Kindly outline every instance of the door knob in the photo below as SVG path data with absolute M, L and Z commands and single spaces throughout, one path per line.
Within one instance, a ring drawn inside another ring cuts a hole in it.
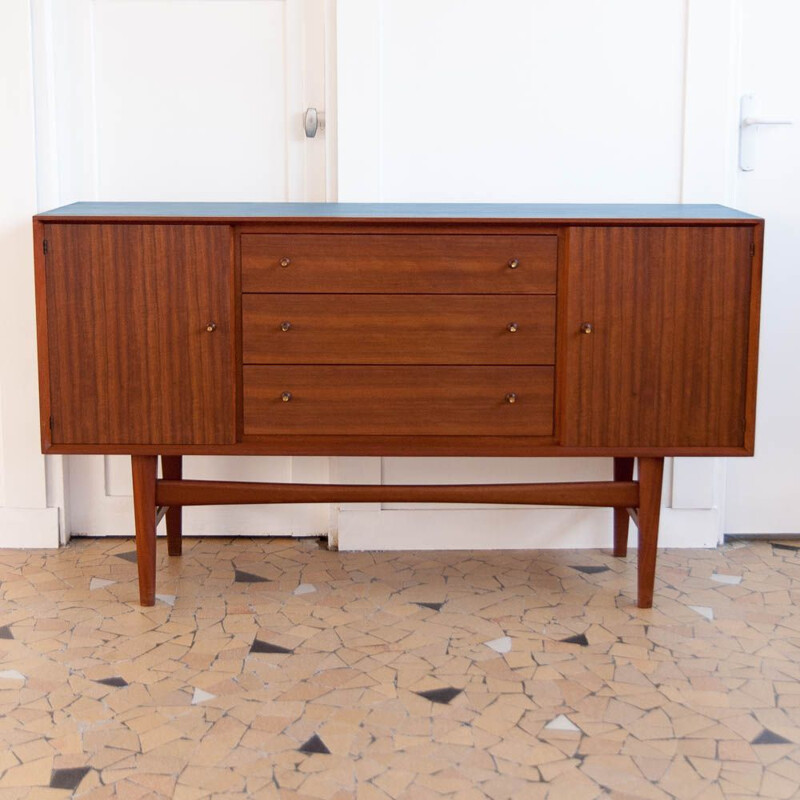
M 506 326 L 508 331 L 513 333 L 518 331 L 518 323 L 514 322 L 511 322 Z
M 205 328 L 207 332 L 213 332 L 216 330 L 217 326 L 215 322 L 211 321 L 206 324 Z
M 580 332 L 583 334 L 591 334 L 593 331 L 593 327 L 592 323 L 588 322 L 583 322 L 580 326 Z
M 284 332 L 286 332 L 290 330 L 292 326 L 291 322 L 287 321 L 285 321 L 280 324 L 280 329 Z
M 324 114 L 313 107 L 306 108 L 304 119 L 304 124 L 305 136 L 308 138 L 314 138 L 318 131 L 324 130 Z

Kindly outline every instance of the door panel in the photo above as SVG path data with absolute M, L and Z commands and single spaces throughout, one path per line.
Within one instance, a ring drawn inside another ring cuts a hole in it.
M 749 314 L 752 261 L 750 250 L 754 229 L 748 227 L 582 228 L 570 232 L 563 424 L 563 444 L 581 446 L 744 446 Z M 582 323 L 591 323 L 594 331 L 588 335 L 581 332 Z
M 735 203 L 744 209 L 767 218 L 765 249 L 755 459 L 731 459 L 727 466 L 725 533 L 796 534 L 800 531 L 800 509 L 798 505 L 797 453 L 800 449 L 800 429 L 797 398 L 800 393 L 800 372 L 797 368 L 797 345 L 800 335 L 798 254 L 800 250 L 800 205 L 797 201 L 797 187 L 800 180 L 800 98 L 796 77 L 800 72 L 800 51 L 795 40 L 800 21 L 800 4 L 786 0 L 742 0 L 740 94 L 753 93 L 759 116 L 792 120 L 793 125 L 759 126 L 755 134 L 755 170 L 735 173 Z
M 52 54 L 52 73 L 37 91 L 41 94 L 43 160 L 39 178 L 51 190 L 41 193 L 48 208 L 78 200 L 207 201 L 324 201 L 328 195 L 326 164 L 332 141 L 325 130 L 308 140 L 303 133 L 303 110 L 310 105 L 327 114 L 333 132 L 336 109 L 326 105 L 326 28 L 330 15 L 323 0 L 146 0 L 75 0 L 69 3 L 46 3 L 48 24 L 37 27 L 40 52 Z M 133 515 L 129 495 L 130 459 L 122 456 L 64 457 L 70 478 L 67 528 L 91 535 L 131 533 Z M 329 529 L 329 508 L 317 505 L 186 509 L 184 528 L 186 534 L 313 534 Z M 185 477 L 251 480 L 327 481 L 328 459 L 187 457 L 184 466 Z
M 98 190 L 100 198 L 136 200 L 204 200 L 208 201 L 282 199 L 286 191 L 287 127 L 287 70 L 292 64 L 286 53 L 285 2 L 209 0 L 149 0 L 101 0 L 93 5 L 94 84 L 98 158 Z
M 54 443 L 171 444 L 221 444 L 235 441 L 232 299 L 232 235 L 229 226 L 47 224 L 48 254 L 46 258 L 47 289 L 51 323 L 49 334 Z M 169 263 L 169 270 L 157 269 L 157 263 Z M 205 329 L 210 321 L 217 327 L 212 333 Z

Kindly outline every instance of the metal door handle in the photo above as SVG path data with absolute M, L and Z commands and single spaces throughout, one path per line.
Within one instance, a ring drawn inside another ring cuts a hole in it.
M 741 122 L 742 127 L 746 127 L 756 125 L 790 125 L 794 123 L 790 120 L 785 120 L 764 118 L 752 117 L 745 117 Z
M 743 95 L 740 102 L 739 154 L 739 166 L 742 171 L 751 171 L 755 169 L 756 157 L 756 140 L 758 129 L 762 126 L 784 126 L 793 124 L 791 120 L 763 117 L 757 114 L 756 100 L 753 95 Z
M 304 124 L 305 134 L 307 138 L 314 138 L 318 131 L 324 130 L 324 115 L 315 108 L 313 106 L 306 109 L 304 117 Z

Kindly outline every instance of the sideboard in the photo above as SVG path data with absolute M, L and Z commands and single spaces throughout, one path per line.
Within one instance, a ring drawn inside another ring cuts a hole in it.
M 572 205 L 149 203 L 78 203 L 36 215 L 34 225 L 42 448 L 46 454 L 131 454 L 140 603 L 154 605 L 157 523 L 166 514 L 168 553 L 181 553 L 181 508 L 185 505 L 308 502 L 462 502 L 605 506 L 614 508 L 613 553 L 626 556 L 629 515 L 638 526 L 638 606 L 652 606 L 664 457 L 753 455 L 763 219 L 715 205 Z M 329 485 L 182 480 L 183 454 L 553 456 L 607 456 L 614 459 L 609 481 L 492 485 Z

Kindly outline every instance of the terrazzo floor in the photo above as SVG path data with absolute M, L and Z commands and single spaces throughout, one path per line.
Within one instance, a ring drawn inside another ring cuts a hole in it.
M 465 800 L 632 798 L 796 798 L 800 790 L 800 545 L 740 541 L 714 550 L 669 550 L 659 553 L 654 609 L 635 608 L 635 555 L 617 560 L 604 551 L 331 553 L 311 539 L 185 539 L 183 558 L 170 558 L 159 540 L 158 603 L 151 610 L 138 607 L 133 541 L 78 539 L 59 551 L 0 551 L 0 800 L 23 798 L 256 798 L 358 800 L 451 798 Z

